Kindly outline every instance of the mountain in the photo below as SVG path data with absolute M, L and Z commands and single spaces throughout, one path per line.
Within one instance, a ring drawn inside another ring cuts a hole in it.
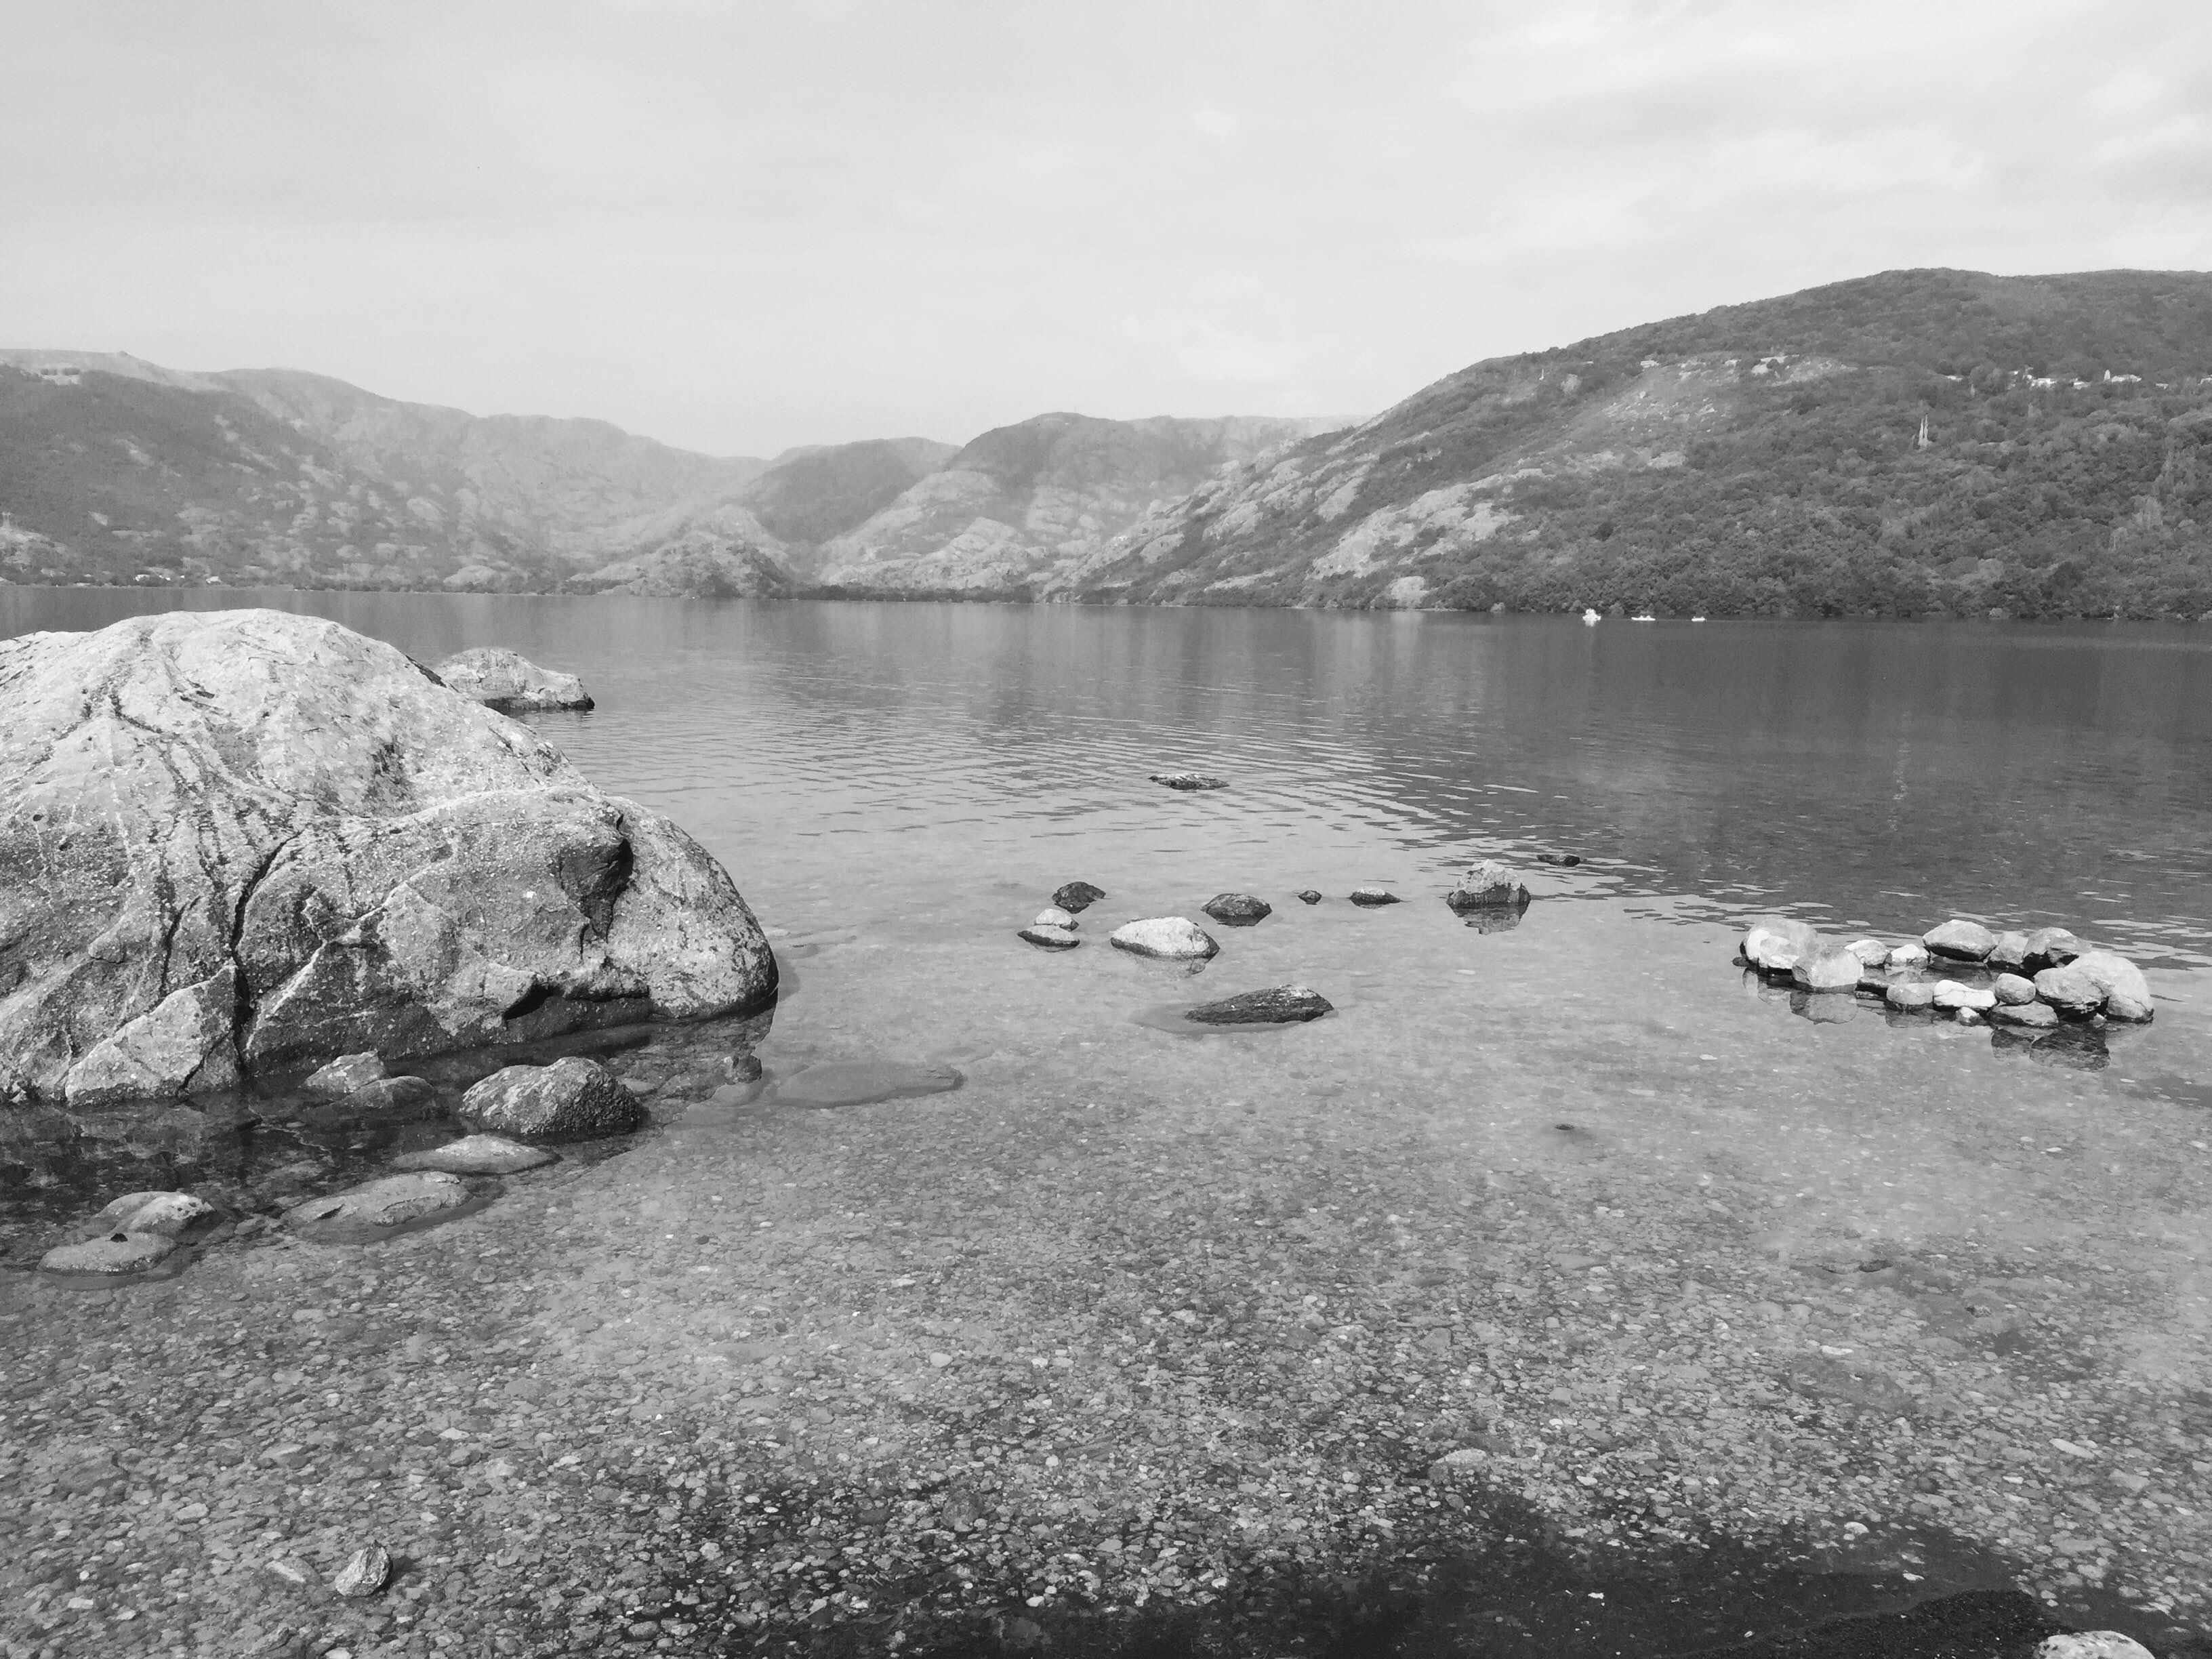
M 1653 611 L 1712 614 L 2199 615 L 2212 605 L 2212 275 L 2129 271 L 2023 278 L 1929 269 L 1896 271 L 1620 331 L 1559 349 L 1474 363 L 1361 425 L 1249 462 L 1161 507 L 1041 585 L 1054 598 L 1147 603 Z
M 1051 586 L 1099 553 L 1114 536 L 1148 511 L 1183 496 L 1226 465 L 1250 459 L 1337 422 L 1256 417 L 1114 421 L 1055 412 L 985 433 L 858 525 L 824 541 L 808 571 L 824 591 L 872 595 L 1017 596 Z

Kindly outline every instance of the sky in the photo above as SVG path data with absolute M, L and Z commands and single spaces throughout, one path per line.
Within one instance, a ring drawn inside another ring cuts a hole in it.
M 1105 416 L 1372 413 L 1474 360 L 1895 267 L 1943 265 L 2009 272 L 2212 266 L 2212 7 L 2199 0 L 0 0 L 0 344 L 125 351 L 175 368 L 309 368 L 394 397 L 490 412 L 593 416 L 683 447 L 731 455 L 908 434 L 954 441 L 1052 409 Z

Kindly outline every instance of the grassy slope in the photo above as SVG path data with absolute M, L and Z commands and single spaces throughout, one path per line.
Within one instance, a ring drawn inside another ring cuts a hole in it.
M 1634 328 L 1548 352 L 1482 362 L 1425 390 L 1351 434 L 1311 440 L 1279 462 L 1189 498 L 1124 538 L 1136 550 L 1088 573 L 1075 592 L 1096 599 L 1358 605 L 1409 602 L 1392 584 L 1419 575 L 1420 604 L 1534 609 L 1605 606 L 1748 615 L 2002 610 L 2014 616 L 2197 614 L 2212 610 L 2212 276 L 2129 271 L 2024 279 L 1939 270 L 1897 272 Z M 1370 520 L 1398 532 L 1366 560 L 1339 551 L 1347 533 Z M 1481 501 L 1491 520 L 1479 536 L 1434 507 L 1442 490 L 1458 511 Z M 2105 372 L 2142 375 L 2140 383 L 2106 382 Z

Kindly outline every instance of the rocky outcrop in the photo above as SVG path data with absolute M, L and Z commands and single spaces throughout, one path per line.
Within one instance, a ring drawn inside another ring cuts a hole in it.
M 463 1097 L 459 1114 L 471 1126 L 494 1134 L 528 1141 L 569 1141 L 596 1139 L 629 1133 L 647 1121 L 643 1108 L 629 1089 L 597 1061 L 570 1055 L 545 1066 L 518 1066 L 506 1067 L 471 1086 Z
M 775 966 L 758 926 L 721 866 L 665 817 L 599 792 L 533 732 L 445 688 L 396 649 L 328 622 L 275 611 L 246 611 L 142 617 L 91 634 L 38 634 L 0 642 L 0 1096 L 82 1103 L 225 1088 L 250 1075 L 298 1072 L 369 1049 L 392 1058 L 526 1040 L 616 1021 L 699 1017 L 764 1005 L 775 992 Z
M 449 689 L 495 710 L 509 714 L 547 711 L 588 711 L 596 705 L 577 676 L 541 667 L 507 647 L 484 647 L 465 649 L 438 663 L 434 672 Z

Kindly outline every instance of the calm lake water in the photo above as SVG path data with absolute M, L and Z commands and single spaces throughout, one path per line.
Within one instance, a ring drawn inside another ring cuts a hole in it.
M 2161 627 L 1603 623 L 1532 617 L 289 593 L 0 590 L 0 633 L 94 627 L 146 609 L 266 604 L 329 616 L 431 660 L 468 645 L 501 643 L 584 678 L 599 708 L 536 722 L 599 785 L 666 811 L 719 855 L 782 949 L 792 981 L 760 1052 L 773 1074 L 821 1060 L 946 1060 L 969 1069 L 976 1107 L 1036 1122 L 1119 1102 L 1121 1145 L 1163 1183 L 1183 1135 L 1215 1134 L 1200 1180 L 1257 1182 L 1253 1123 L 1313 1138 L 1412 1220 L 1450 1192 L 1527 1183 L 1601 1229 L 1666 1207 L 1670 1250 L 1708 1231 L 1716 1262 L 1979 1259 L 2058 1264 L 2130 1290 L 2126 1328 L 2100 1334 L 2076 1386 L 2159 1398 L 2201 1386 L 2212 1322 L 2203 1156 L 2212 1138 L 2212 629 Z M 2026 1051 L 1949 1022 L 1896 1020 L 1849 997 L 1792 1000 L 1731 965 L 1740 918 L 1771 908 L 1898 939 L 1960 915 L 2000 927 L 2058 924 L 2131 955 L 2150 975 L 2158 1018 L 2068 1050 Z M 1103 933 L 1131 916 L 1186 914 L 1228 889 L 1276 905 L 1196 978 L 1105 949 Z M 1340 1012 L 1310 1028 L 1223 1039 L 1185 1039 L 1143 1022 L 1164 1004 L 1291 981 L 1318 988 Z M 1522 866 L 1537 901 L 1513 930 L 1465 927 L 1440 901 L 1456 873 L 1486 855 Z M 1108 890 L 1073 954 L 1045 957 L 1013 939 L 1055 886 L 1079 877 Z M 1188 767 L 1226 776 L 1227 790 L 1178 795 L 1146 775 Z M 1408 902 L 1364 911 L 1343 896 L 1374 882 Z M 981 1118 L 945 1121 L 981 1155 L 993 1131 Z M 2172 1538 L 2203 1542 L 2202 1520 L 2167 1518 Z

